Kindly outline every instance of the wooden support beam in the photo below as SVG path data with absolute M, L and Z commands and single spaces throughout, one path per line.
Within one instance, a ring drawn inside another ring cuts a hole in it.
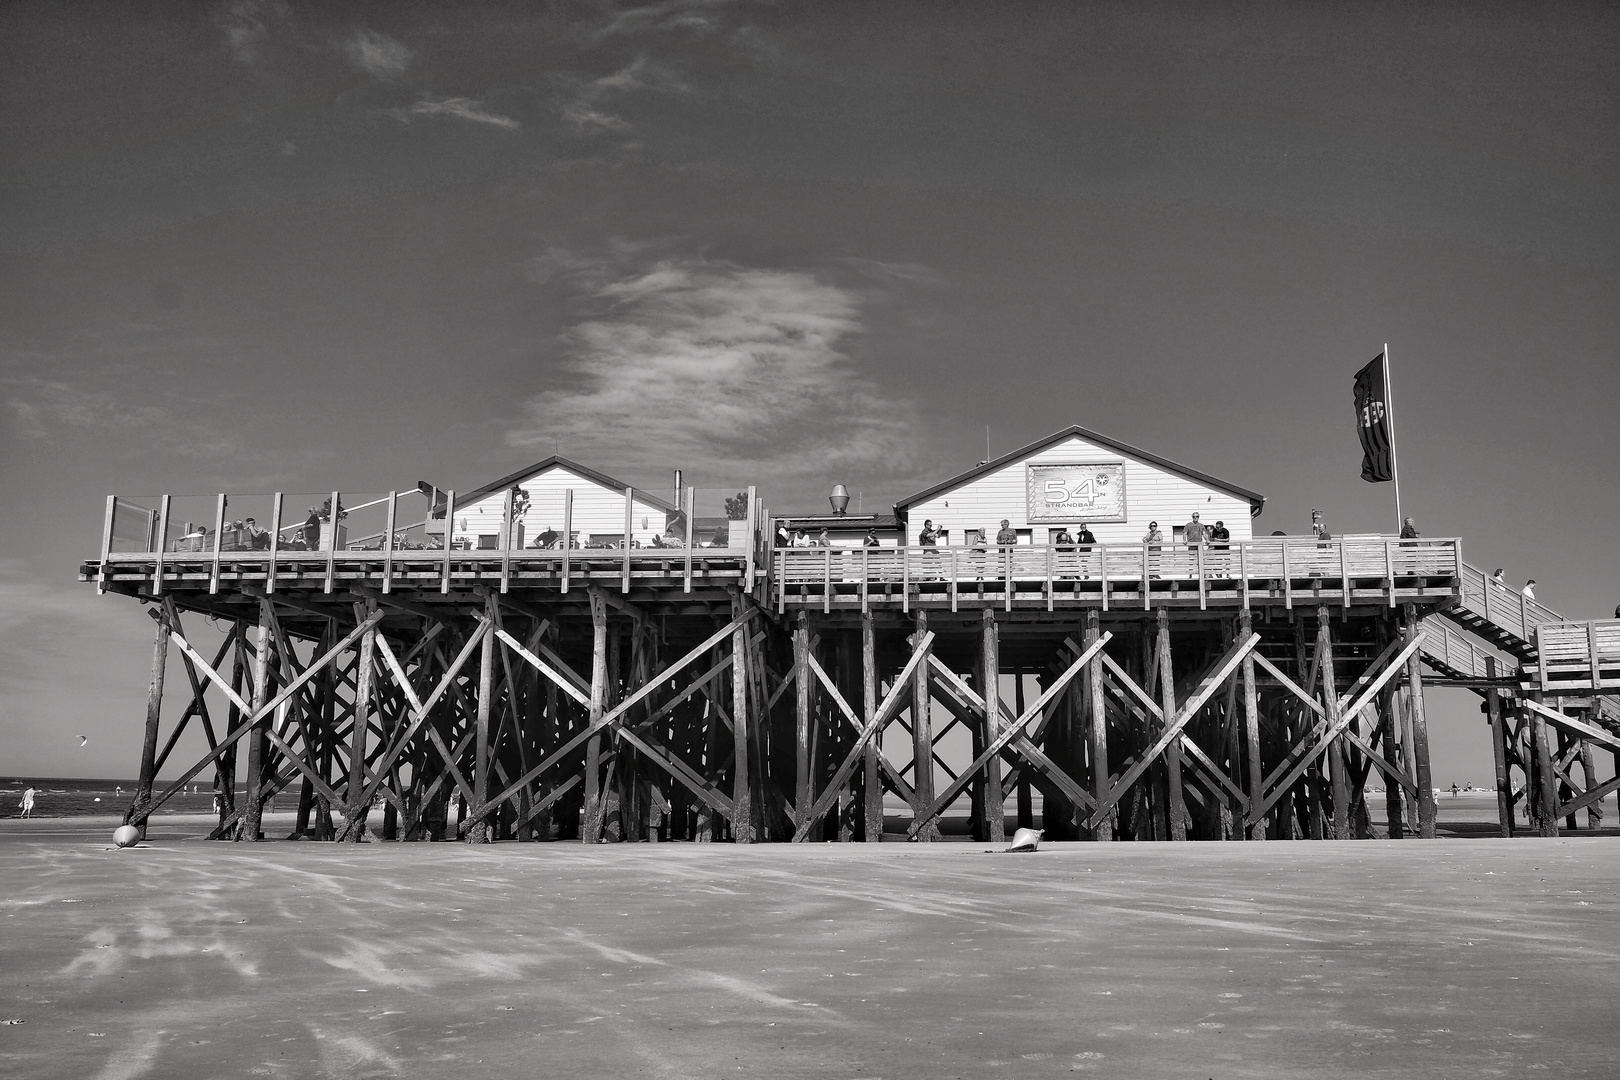
M 756 819 L 760 809 L 754 796 L 750 765 L 750 727 L 747 694 L 749 675 L 747 667 L 748 654 L 745 621 L 748 615 L 748 601 L 738 593 L 732 593 L 732 698 L 734 773 L 733 804 L 735 808 L 732 823 L 733 840 L 737 843 L 750 844 L 756 841 Z
M 172 600 L 164 601 L 156 615 L 157 620 L 141 757 L 135 798 L 125 817 L 125 822 L 135 824 L 144 840 L 145 834 L 146 807 L 152 800 L 152 790 L 156 772 L 156 756 L 161 716 L 161 708 L 166 674 L 167 652 L 176 612 Z
M 600 843 L 599 823 L 603 796 L 601 770 L 602 736 L 594 732 L 606 712 L 608 689 L 608 621 L 605 598 L 600 589 L 593 588 L 588 590 L 593 633 L 592 667 L 588 730 L 594 733 L 587 736 L 584 779 L 584 805 L 580 839 L 584 844 Z
M 1258 703 L 1255 681 L 1255 654 L 1252 650 L 1244 656 L 1241 667 L 1244 741 L 1246 756 L 1247 786 L 1246 790 L 1247 806 L 1252 807 L 1258 805 L 1263 796 L 1264 775 Z M 1263 819 L 1249 823 L 1245 830 L 1243 821 L 1234 822 L 1235 828 L 1244 829 L 1244 834 L 1248 840 L 1265 840 L 1265 823 Z M 1239 615 L 1237 636 L 1241 639 L 1253 636 L 1252 616 L 1245 597 L 1245 605 Z
M 909 838 L 924 842 L 938 841 L 941 837 L 937 824 L 932 818 L 918 828 L 916 818 L 925 812 L 934 800 L 934 740 L 931 715 L 930 664 L 924 663 L 916 666 L 913 674 L 914 684 L 911 698 L 914 775 L 913 827 L 908 833 Z M 919 639 L 928 634 L 928 612 L 921 608 L 915 615 L 915 636 Z
M 979 754 L 999 737 L 1002 722 L 999 687 L 1000 664 L 999 649 L 1000 633 L 994 610 L 988 606 L 982 609 L 981 618 L 979 684 L 986 707 L 983 711 Z M 987 842 L 996 844 L 1005 843 L 1005 802 L 1003 794 L 1001 759 L 999 755 L 990 755 L 979 778 L 981 811 L 984 816 L 981 828 Z M 996 707 L 988 707 L 988 703 L 995 703 Z
M 1404 639 L 1411 648 L 1407 661 L 1408 703 L 1412 725 L 1412 751 L 1415 765 L 1420 838 L 1433 839 L 1436 835 L 1436 810 L 1432 781 L 1424 698 L 1422 686 L 1421 656 L 1417 647 L 1421 642 L 1421 630 L 1415 604 L 1404 604 Z
M 1170 738 L 1163 749 L 1167 780 L 1168 801 L 1167 814 L 1167 839 L 1174 840 L 1187 840 L 1190 820 L 1184 798 L 1180 739 Z M 1156 612 L 1158 673 L 1160 684 L 1161 707 L 1164 717 L 1176 716 L 1176 702 L 1169 627 L 1169 610 L 1161 606 Z
M 882 750 L 874 739 L 869 742 L 863 753 L 863 792 L 864 840 L 869 843 L 881 843 L 883 828 L 882 788 L 879 776 L 879 762 Z M 862 717 L 864 725 L 870 725 L 875 717 L 878 704 L 878 679 L 875 650 L 875 628 L 870 611 L 863 611 L 861 618 L 862 696 Z
M 1514 828 L 1510 768 L 1507 756 L 1508 737 L 1501 694 L 1496 689 L 1489 689 L 1483 692 L 1490 726 L 1494 760 L 1500 834 L 1506 838 L 1513 836 Z M 1494 656 L 1486 656 L 1484 660 L 1487 677 L 1496 678 L 1498 663 Z M 1488 602 L 1489 588 L 1487 584 L 1486 593 Z
M 487 820 L 490 766 L 493 747 L 490 729 L 491 710 L 494 693 L 494 657 L 497 638 L 495 633 L 486 633 L 481 644 L 479 678 L 474 720 L 475 728 L 473 793 L 469 803 L 483 811 L 469 820 L 465 841 L 469 843 L 486 843 L 490 841 L 489 824 Z M 492 596 L 487 602 L 486 615 L 492 626 L 498 621 L 498 604 Z
M 1316 666 L 1320 672 L 1325 719 L 1330 729 L 1340 726 L 1329 608 L 1324 603 L 1316 606 L 1317 628 L 1315 647 Z M 1333 837 L 1342 840 L 1351 839 L 1350 813 L 1349 762 L 1343 739 L 1335 739 L 1327 751 L 1332 799 Z M 1353 722 L 1354 716 L 1345 717 L 1346 726 Z
M 248 740 L 245 801 L 242 824 L 236 839 L 255 843 L 261 839 L 264 769 L 264 740 L 260 722 L 267 691 L 271 642 L 270 628 L 274 618 L 271 602 L 262 598 L 259 602 L 260 616 L 255 644 L 253 690 L 244 710 L 248 717 L 242 729 Z
M 344 838 L 351 843 L 359 843 L 364 837 L 369 800 L 364 798 L 365 782 L 366 738 L 369 730 L 375 679 L 375 653 L 378 636 L 375 619 L 369 617 L 380 615 L 376 601 L 366 601 L 362 625 L 370 624 L 362 635 L 357 663 L 355 696 L 353 704 L 354 718 L 352 726 L 348 784 L 346 788 Z
M 814 801 L 811 721 L 812 711 L 812 676 L 810 665 L 814 659 L 810 652 L 810 634 L 807 614 L 801 610 L 797 615 L 792 632 L 792 642 L 795 662 L 794 679 L 796 688 L 795 715 L 795 772 L 794 807 L 808 807 Z

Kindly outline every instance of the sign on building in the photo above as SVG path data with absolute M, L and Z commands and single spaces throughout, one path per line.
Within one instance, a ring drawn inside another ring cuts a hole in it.
M 1028 517 L 1029 523 L 1090 521 L 1126 521 L 1125 478 L 1123 461 L 1079 464 L 1031 464 L 1026 466 Z

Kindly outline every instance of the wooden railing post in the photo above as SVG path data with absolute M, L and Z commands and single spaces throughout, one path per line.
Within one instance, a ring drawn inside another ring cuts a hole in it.
M 569 488 L 564 491 L 564 503 L 562 547 L 561 577 L 560 592 L 567 593 L 570 588 L 571 554 L 572 550 L 572 532 L 573 489 Z
M 106 593 L 106 584 L 108 576 L 108 562 L 110 554 L 116 509 L 116 495 L 109 495 L 106 502 L 101 550 L 101 560 L 99 565 L 97 590 L 98 595 Z
M 340 493 L 335 491 L 331 493 L 329 519 L 329 534 L 326 544 L 327 553 L 324 584 L 324 592 L 329 593 L 333 592 L 336 553 L 340 523 Z
M 277 491 L 273 496 L 271 523 L 269 539 L 270 545 L 266 573 L 266 593 L 274 593 L 276 588 L 277 563 L 283 506 L 283 493 Z
M 166 493 L 161 498 L 160 508 L 156 531 L 155 558 L 152 592 L 154 596 L 162 595 L 164 583 L 164 550 L 166 546 L 171 499 Z
M 621 592 L 626 594 L 630 591 L 631 575 L 631 543 L 633 531 L 634 519 L 633 487 L 627 485 L 625 489 L 625 508 L 624 523 Z
M 454 530 L 455 491 L 449 489 L 446 493 L 445 519 L 443 547 L 444 553 L 442 565 L 441 593 L 446 594 L 450 591 L 452 546 Z M 566 576 L 564 589 L 566 592 Z
M 384 557 L 381 591 L 386 594 L 391 591 L 394 547 L 394 538 L 397 519 L 397 502 L 398 494 L 395 490 L 389 492 L 386 520 L 386 531 L 383 549 Z
M 217 497 L 209 587 L 209 594 L 217 594 L 220 568 L 220 559 L 227 498 L 226 494 L 220 493 Z

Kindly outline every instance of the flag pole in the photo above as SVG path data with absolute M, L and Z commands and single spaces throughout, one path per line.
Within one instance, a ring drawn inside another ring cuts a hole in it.
M 1402 512 L 1399 483 L 1398 458 L 1396 447 L 1394 413 L 1392 401 L 1389 348 L 1386 341 L 1383 351 L 1383 365 L 1385 385 L 1385 403 L 1388 419 L 1390 435 L 1391 469 L 1392 473 L 1397 511 L 1397 533 L 1403 530 L 1405 522 Z

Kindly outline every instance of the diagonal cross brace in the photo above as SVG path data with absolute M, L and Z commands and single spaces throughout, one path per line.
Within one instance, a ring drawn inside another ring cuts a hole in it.
M 629 711 L 704 654 L 750 620 L 758 609 L 750 608 L 689 652 L 677 662 L 662 671 L 596 721 L 589 724 L 498 795 L 469 813 L 475 817 L 502 801 L 556 764 L 591 737 L 613 727 L 621 726 Z
M 853 746 L 827 786 L 808 811 L 801 812 L 792 840 L 795 844 L 804 842 L 810 830 L 830 809 L 840 790 L 863 758 L 866 747 L 890 720 L 909 691 L 911 679 L 917 668 L 930 654 L 934 637 L 933 631 L 928 631 L 918 640 L 910 657 L 869 723 L 863 727 Z
M 1252 634 L 1247 639 L 1234 643 L 1204 678 L 1190 697 L 1177 711 L 1150 748 L 1112 785 L 1108 794 L 1098 805 L 1087 821 L 1087 827 L 1094 828 L 1125 793 L 1168 746 L 1180 737 L 1183 730 L 1221 684 L 1232 675 L 1244 657 L 1250 653 L 1260 641 L 1260 635 Z
M 911 835 L 925 823 L 935 817 L 955 800 L 987 762 L 1020 736 L 1025 735 L 1025 727 L 1034 719 L 1041 715 L 1048 701 L 1055 699 L 1082 670 L 1091 659 L 1100 652 L 1113 635 L 1105 632 L 1088 648 L 1018 717 L 998 734 L 964 772 L 955 780 L 914 820 Z
M 1266 785 L 1266 792 L 1258 807 L 1251 807 L 1247 822 L 1249 828 L 1257 825 L 1287 790 L 1291 788 L 1307 767 L 1331 745 L 1332 741 L 1345 731 L 1383 686 L 1402 669 L 1403 664 L 1422 646 L 1422 637 L 1417 637 L 1400 650 L 1351 704 L 1350 699 L 1371 675 L 1371 668 L 1338 700 L 1340 720 L 1330 728 L 1320 722 L 1316 725 L 1317 740 L 1288 770 L 1287 775 L 1273 784 Z M 1383 655 L 1388 656 L 1391 650 L 1387 649 Z
M 1095 800 L 1044 753 L 1017 723 L 1014 716 L 997 694 L 996 703 L 1003 723 L 1016 732 L 1004 749 L 1013 750 L 1078 806 L 1090 808 Z M 931 657 L 930 664 L 938 675 L 948 701 L 953 693 L 967 709 L 982 715 L 988 710 L 985 700 L 936 657 Z M 917 815 L 908 830 L 908 836 L 915 836 L 931 819 Z M 968 770 L 952 779 L 970 783 L 974 773 L 971 765 Z M 983 759 L 987 765 L 990 757 Z

